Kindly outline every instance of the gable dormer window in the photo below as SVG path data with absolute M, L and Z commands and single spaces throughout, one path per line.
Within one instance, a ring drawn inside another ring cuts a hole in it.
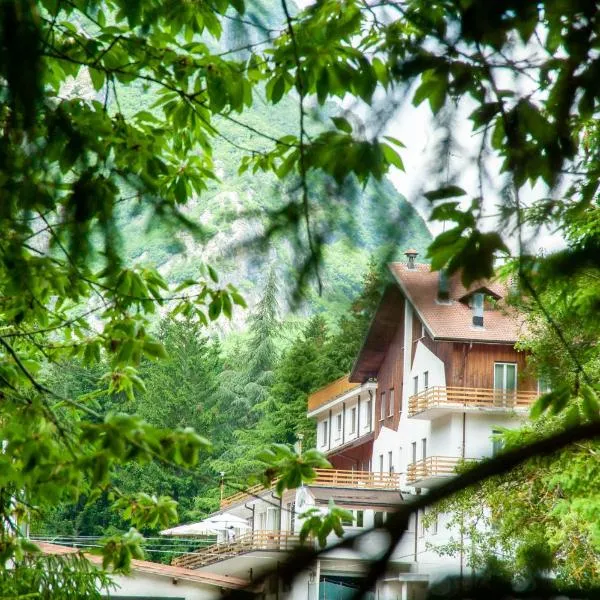
M 475 327 L 484 327 L 484 294 L 481 292 L 477 292 L 472 295 L 472 309 L 473 311 L 472 322 Z

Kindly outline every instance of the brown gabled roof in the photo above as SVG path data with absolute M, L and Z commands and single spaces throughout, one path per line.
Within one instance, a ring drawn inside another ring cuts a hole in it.
M 377 376 L 381 364 L 399 325 L 404 317 L 404 298 L 397 285 L 392 284 L 386 288 L 371 324 L 358 357 L 349 376 L 349 381 L 362 383 Z
M 192 582 L 232 589 L 243 589 L 249 585 L 248 581 L 240 578 L 194 570 L 185 568 L 134 559 L 131 562 L 132 571 L 134 571 L 180 579 Z M 39 542 L 35 542 L 40 549 L 42 553 L 50 555 L 67 555 L 79 553 L 81 549 L 44 542 Z M 102 563 L 102 557 L 85 553 L 85 556 L 90 562 L 101 565 Z
M 438 301 L 439 272 L 431 272 L 428 264 L 415 264 L 415 269 L 409 269 L 405 263 L 391 263 L 389 268 L 397 284 L 386 289 L 349 378 L 350 382 L 363 382 L 376 376 L 398 327 L 404 320 L 404 300 L 408 299 L 433 339 L 442 340 L 470 341 L 484 343 L 514 344 L 520 336 L 522 325 L 517 315 L 506 306 L 503 300 L 507 295 L 507 288 L 499 281 L 477 281 L 467 288 L 462 284 L 459 273 L 448 277 L 448 291 L 449 299 L 446 303 Z M 484 311 L 484 327 L 475 327 L 472 323 L 472 312 L 467 303 L 469 295 L 481 290 L 498 300 L 498 309 Z
M 478 281 L 465 288 L 458 273 L 448 278 L 449 302 L 438 302 L 437 297 L 439 273 L 430 271 L 430 265 L 418 264 L 416 269 L 409 269 L 404 263 L 394 263 L 389 266 L 395 279 L 434 339 L 514 344 L 519 338 L 521 326 L 516 314 L 508 309 L 502 300 L 508 292 L 505 286 L 497 281 Z M 472 325 L 472 311 L 464 301 L 469 295 L 483 289 L 499 300 L 498 310 L 486 310 L 484 316 L 484 327 L 476 327 Z

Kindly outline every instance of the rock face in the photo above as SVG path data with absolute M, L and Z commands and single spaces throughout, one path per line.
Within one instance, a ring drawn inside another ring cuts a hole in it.
M 271 265 L 275 265 L 283 283 L 281 288 L 290 292 L 294 288 L 299 269 L 308 251 L 305 228 L 295 232 L 289 231 L 262 244 L 252 243 L 261 238 L 268 224 L 268 212 L 280 209 L 297 194 L 297 182 L 279 182 L 273 174 L 237 174 L 242 153 L 223 138 L 217 137 L 213 139 L 216 170 L 220 180 L 201 196 L 189 199 L 181 212 L 200 227 L 198 232 L 182 231 L 180 225 L 170 228 L 163 223 L 157 225 L 151 214 L 140 212 L 136 206 L 120 206 L 120 225 L 125 251 L 131 262 L 155 265 L 170 280 L 174 282 L 196 276 L 200 263 L 207 262 L 217 269 L 223 282 L 237 285 L 251 307 Z M 364 189 L 351 180 L 340 188 L 324 176 L 314 176 L 310 182 L 311 219 L 313 231 L 321 233 L 325 241 L 324 262 L 321 269 L 323 296 L 318 298 L 315 290 L 309 291 L 301 310 L 308 313 L 346 304 L 358 289 L 370 255 L 377 253 L 383 255 L 385 247 L 402 249 L 410 245 L 423 252 L 431 238 L 424 222 L 389 181 L 369 182 Z M 220 48 L 238 48 L 264 38 L 264 30 L 277 30 L 280 5 L 266 0 L 254 0 L 245 17 L 246 21 L 254 22 L 258 27 L 245 26 L 235 21 L 226 21 Z M 266 104 L 258 90 L 252 108 L 238 118 L 255 129 L 276 137 L 295 132 L 298 107 L 293 98 L 285 98 L 274 107 Z M 119 105 L 125 115 L 151 105 L 155 98 L 153 88 L 133 85 L 119 89 Z M 83 71 L 64 88 L 63 95 L 105 101 L 101 94 L 96 94 L 88 74 Z M 223 119 L 216 119 L 215 124 L 228 139 L 243 145 L 263 143 L 246 129 Z M 321 128 L 328 119 L 326 109 L 312 111 L 315 129 Z M 243 317 L 234 323 L 234 328 L 243 323 Z

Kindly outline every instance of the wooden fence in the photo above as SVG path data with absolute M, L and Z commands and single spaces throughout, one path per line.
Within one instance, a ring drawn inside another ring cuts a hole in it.
M 308 485 L 316 487 L 346 487 L 356 489 L 399 489 L 400 483 L 400 476 L 394 473 L 327 469 L 315 469 L 317 476 L 315 480 Z M 266 491 L 273 491 L 275 487 L 266 488 L 260 484 L 249 488 L 247 491 L 241 491 L 229 496 L 222 498 L 219 508 L 224 509 L 244 501 L 248 501 Z
M 407 466 L 407 483 L 412 484 L 427 478 L 444 477 L 453 476 L 456 472 L 457 466 L 463 462 L 472 462 L 476 459 L 463 459 L 459 457 L 431 456 Z
M 192 569 L 197 569 L 213 563 L 231 558 L 254 551 L 288 551 L 300 545 L 300 536 L 283 531 L 255 531 L 243 535 L 232 541 L 218 543 L 175 558 L 172 562 L 173 565 Z M 307 540 L 307 545 L 313 542 Z
M 441 407 L 505 409 L 527 408 L 536 400 L 539 394 L 533 391 L 513 391 L 485 388 L 451 387 L 434 386 L 410 397 L 408 405 L 409 416 L 413 416 L 429 409 Z

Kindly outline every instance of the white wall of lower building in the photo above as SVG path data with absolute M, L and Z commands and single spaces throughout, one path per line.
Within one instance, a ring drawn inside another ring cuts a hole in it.
M 361 387 L 339 397 L 310 414 L 316 421 L 317 443 L 317 449 L 323 452 L 329 452 L 371 433 L 374 427 L 374 420 L 375 400 L 374 391 L 377 386 L 373 383 L 366 383 Z
M 130 576 L 119 575 L 112 578 L 116 586 L 111 592 L 111 597 L 116 596 L 140 597 L 141 599 L 160 598 L 181 598 L 187 600 L 213 600 L 222 596 L 220 587 L 169 577 L 143 573 L 138 573 L 134 571 Z

